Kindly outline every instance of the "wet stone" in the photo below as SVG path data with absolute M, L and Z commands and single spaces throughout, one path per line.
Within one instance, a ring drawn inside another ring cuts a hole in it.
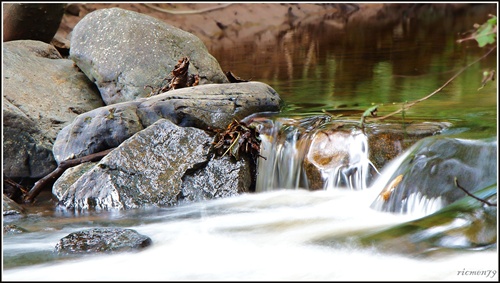
M 25 209 L 21 206 L 8 197 L 4 194 L 3 195 L 3 201 L 2 208 L 3 216 L 12 215 L 21 215 L 25 213 Z
M 3 234 L 19 234 L 23 233 L 28 232 L 27 230 L 14 224 L 10 224 L 8 225 L 4 225 L 3 228 Z
M 368 149 L 367 138 L 358 128 L 342 129 L 343 130 L 334 129 L 319 131 L 312 137 L 311 143 L 307 154 L 304 160 L 304 166 L 306 174 L 308 178 L 310 189 L 315 190 L 322 189 L 328 187 L 347 187 L 353 189 L 363 189 L 367 187 L 367 181 L 373 167 L 368 157 Z
M 380 195 L 372 204 L 372 208 L 382 211 L 402 213 L 410 213 L 414 211 L 420 211 L 424 205 L 430 211 L 438 209 L 454 202 L 465 196 L 465 192 L 458 188 L 457 183 L 473 195 L 478 190 L 496 184 L 497 172 L 497 140 L 472 140 L 460 139 L 443 136 L 434 136 L 420 140 L 392 174 L 391 178 L 383 186 L 384 188 Z
M 445 129 L 449 127 L 450 123 L 438 122 L 424 122 L 422 123 L 418 123 L 406 125 L 398 124 L 372 124 L 367 126 L 365 130 L 368 137 L 368 141 L 370 150 L 370 159 L 378 170 L 380 170 L 390 161 L 401 154 L 407 149 L 418 141 L 426 137 L 436 135 L 440 133 Z
M 151 245 L 153 241 L 148 237 L 140 234 L 136 231 L 131 229 L 115 228 L 95 228 L 72 233 L 62 239 L 56 244 L 55 251 L 60 254 L 76 254 L 97 253 L 120 252 L 133 251 L 142 249 Z

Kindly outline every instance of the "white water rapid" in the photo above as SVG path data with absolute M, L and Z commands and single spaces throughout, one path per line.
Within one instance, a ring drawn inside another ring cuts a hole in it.
M 389 163 L 370 188 L 361 173 L 355 183 L 363 189 L 340 188 L 333 185 L 331 177 L 338 178 L 338 174 L 324 174 L 327 180 L 325 190 L 312 191 L 303 189 L 304 175 L 301 164 L 306 147 L 310 145 L 310 141 L 297 139 L 298 132 L 290 127 L 282 142 L 276 142 L 276 136 L 264 136 L 262 155 L 267 156 L 265 163 L 259 163 L 259 192 L 239 195 L 235 197 L 177 206 L 172 208 L 137 212 L 102 213 L 96 216 L 53 220 L 62 222 L 59 229 L 50 228 L 51 224 L 39 223 L 41 230 L 4 238 L 4 256 L 15 258 L 17 253 L 25 253 L 28 258 L 38 252 L 51 254 L 58 240 L 72 232 L 98 226 L 131 228 L 152 239 L 153 245 L 140 252 L 109 255 L 96 255 L 13 268 L 4 269 L 2 279 L 9 281 L 35 281 L 110 280 L 128 281 L 171 280 L 339 280 L 368 281 L 445 280 L 456 281 L 485 280 L 497 281 L 498 254 L 496 250 L 462 250 L 425 256 L 390 252 L 345 241 L 340 244 L 328 240 L 375 231 L 419 218 L 440 208 L 439 203 L 416 202 L 409 214 L 397 214 L 378 211 L 372 207 L 383 187 L 408 152 Z M 362 168 L 368 169 L 367 151 L 355 151 L 367 142 L 358 136 L 348 142 L 350 154 L 357 157 L 351 159 Z
M 498 264 L 497 251 L 462 252 L 428 258 L 422 258 L 386 253 L 353 245 L 319 245 L 316 241 L 329 237 L 356 233 L 367 230 L 371 231 L 413 219 L 412 216 L 391 214 L 374 211 L 368 207 L 373 199 L 373 191 L 334 190 L 313 192 L 302 190 L 277 190 L 256 194 L 247 194 L 231 198 L 192 204 L 148 216 L 153 223 L 129 226 L 140 233 L 151 237 L 154 245 L 140 252 L 111 255 L 87 256 L 79 259 L 4 270 L 3 280 L 69 281 L 76 280 L 117 280 L 121 281 L 176 280 L 382 280 L 454 280 L 487 280 L 498 281 L 498 275 L 459 275 L 462 270 L 477 271 L 496 270 Z M 53 248 L 57 240 L 76 229 L 72 227 L 57 231 L 47 231 L 27 234 L 8 242 L 6 253 L 37 247 Z

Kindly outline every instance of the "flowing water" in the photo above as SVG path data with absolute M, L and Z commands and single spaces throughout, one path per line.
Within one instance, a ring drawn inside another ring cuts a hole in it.
M 72 214 L 47 207 L 32 210 L 28 217 L 4 216 L 4 225 L 13 223 L 29 231 L 21 234 L 5 234 L 3 238 L 3 280 L 308 280 L 485 280 L 498 281 L 498 256 L 496 244 L 483 247 L 469 247 L 463 243 L 461 235 L 441 239 L 440 248 L 433 247 L 425 233 L 436 235 L 458 228 L 461 218 L 457 218 L 447 226 L 439 226 L 410 236 L 408 241 L 385 242 L 381 245 L 365 245 L 357 238 L 418 219 L 442 208 L 439 202 L 416 203 L 410 213 L 403 214 L 383 212 L 372 207 L 383 186 L 402 163 L 407 151 L 380 170 L 376 182 L 368 184 L 363 173 L 373 166 L 362 148 L 367 146 L 365 136 L 356 134 L 345 140 L 351 155 L 357 155 L 358 175 L 347 175 L 338 169 L 321 173 L 326 182 L 323 190 L 310 191 L 301 163 L 316 131 L 301 134 L 299 128 L 289 125 L 297 122 L 307 129 L 310 121 L 325 111 L 359 119 L 364 110 L 375 104 L 379 104 L 379 115 L 393 111 L 401 103 L 421 98 L 441 86 L 462 68 L 480 58 L 486 51 L 472 42 L 456 43 L 461 33 L 486 20 L 488 13 L 496 13 L 496 6 L 492 9 L 476 6 L 461 13 L 451 14 L 440 10 L 423 12 L 419 17 L 407 18 L 394 26 L 372 27 L 354 25 L 341 32 L 326 24 L 303 28 L 291 33 L 280 42 L 263 47 L 249 44 L 242 48 L 227 50 L 210 50 L 225 71 L 230 70 L 238 76 L 268 83 L 278 92 L 287 105 L 277 118 L 264 117 L 259 125 L 269 130 L 262 138 L 262 155 L 268 158 L 259 161 L 257 192 L 233 197 L 171 207 Z M 449 122 L 453 126 L 441 134 L 466 139 L 478 140 L 497 137 L 497 88 L 495 80 L 480 89 L 483 70 L 496 69 L 497 55 L 495 50 L 490 56 L 471 66 L 435 96 L 413 107 L 404 114 L 408 120 Z M 57 241 L 72 232 L 94 227 L 117 227 L 130 228 L 152 239 L 153 245 L 140 252 L 108 255 L 90 255 L 76 258 L 56 256 L 53 252 Z

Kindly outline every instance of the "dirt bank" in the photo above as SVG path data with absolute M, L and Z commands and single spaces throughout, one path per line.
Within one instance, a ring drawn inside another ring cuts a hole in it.
M 108 4 L 98 3 L 71 3 L 67 8 L 57 34 L 58 38 L 66 38 L 79 20 L 92 11 L 105 8 L 117 7 L 149 15 L 198 36 L 210 49 L 216 49 L 221 46 L 229 46 L 242 44 L 249 41 L 260 44 L 275 40 L 290 30 L 321 22 L 341 29 L 347 24 L 361 23 L 373 25 L 384 25 L 401 19 L 402 16 L 407 17 L 431 6 L 435 9 L 457 10 L 466 8 L 469 4 L 426 4 L 362 3 L 358 4 L 328 3 L 239 3 L 158 3 L 151 4 L 141 3 L 112 3 Z

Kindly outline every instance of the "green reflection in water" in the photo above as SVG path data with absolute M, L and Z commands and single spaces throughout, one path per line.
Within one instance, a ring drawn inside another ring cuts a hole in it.
M 475 23 L 482 23 L 489 19 L 488 14 L 496 14 L 496 5 L 471 5 L 464 9 L 454 12 L 444 9 L 423 9 L 417 14 L 402 17 L 396 22 L 380 24 L 352 22 L 347 24 L 343 30 L 326 24 L 307 25 L 290 32 L 275 42 L 270 42 L 268 46 L 247 45 L 237 50 L 212 50 L 212 54 L 218 59 L 222 68 L 231 70 L 240 77 L 267 83 L 279 93 L 286 105 L 283 115 L 292 115 L 304 113 L 321 113 L 322 109 L 328 110 L 347 109 L 364 110 L 375 104 L 380 105 L 379 116 L 392 112 L 401 103 L 422 98 L 440 87 L 461 69 L 482 56 L 490 46 L 480 49 L 475 41 L 455 42 L 472 29 Z M 406 117 L 421 120 L 448 121 L 453 124 L 453 129 L 447 133 L 455 133 L 467 138 L 485 138 L 497 135 L 497 85 L 495 80 L 479 90 L 483 71 L 497 68 L 497 51 L 493 51 L 488 57 L 470 67 L 441 91 L 427 100 L 414 106 L 405 113 Z M 393 118 L 402 119 L 400 114 Z

